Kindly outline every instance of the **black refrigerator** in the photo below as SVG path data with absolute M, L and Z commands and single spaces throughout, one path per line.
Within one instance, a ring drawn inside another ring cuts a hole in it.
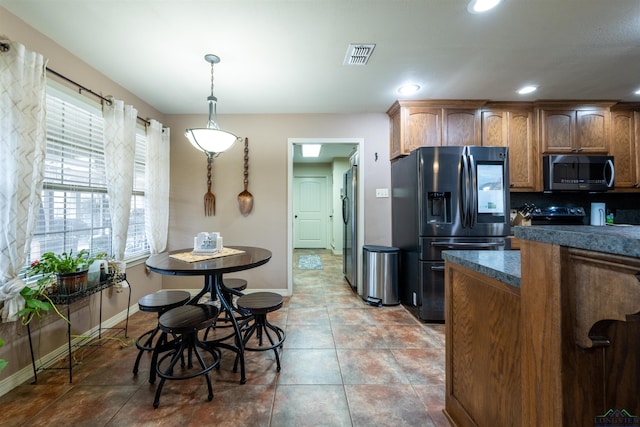
M 357 247 L 357 195 L 358 191 L 357 184 L 357 165 L 352 161 L 351 167 L 344 173 L 343 178 L 342 212 L 343 226 L 343 270 L 344 276 L 354 291 L 357 290 L 357 258 L 358 254 Z
M 400 249 L 398 284 L 401 302 L 420 319 L 429 322 L 444 322 L 444 262 L 440 253 L 444 250 L 502 250 L 508 248 L 508 236 L 510 232 L 509 205 L 509 175 L 508 148 L 466 146 L 462 147 L 424 147 L 416 149 L 408 156 L 392 160 L 391 167 L 392 206 L 392 245 Z

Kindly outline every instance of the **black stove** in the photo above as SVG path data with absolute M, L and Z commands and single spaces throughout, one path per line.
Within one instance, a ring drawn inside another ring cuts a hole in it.
M 584 208 L 580 207 L 558 206 L 549 206 L 551 207 L 538 208 L 536 207 L 531 213 L 531 225 L 583 225 L 584 222 L 585 212 Z

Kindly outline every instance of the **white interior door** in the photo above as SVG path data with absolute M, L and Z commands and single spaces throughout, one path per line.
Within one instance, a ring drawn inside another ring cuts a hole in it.
M 294 242 L 294 248 L 327 248 L 327 205 L 326 201 L 327 193 L 327 181 L 326 177 L 294 177 L 293 188 L 293 204 L 294 222 L 293 226 Z

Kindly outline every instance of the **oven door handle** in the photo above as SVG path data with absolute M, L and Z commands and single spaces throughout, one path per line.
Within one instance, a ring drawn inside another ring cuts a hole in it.
M 446 270 L 444 265 L 435 265 L 437 266 L 432 266 L 431 269 L 433 271 L 438 271 L 438 272 Z
M 475 243 L 469 242 L 465 243 L 461 242 L 460 243 L 444 242 L 432 242 L 431 245 L 433 247 L 441 247 L 453 249 L 456 248 L 493 248 L 498 247 L 505 246 L 505 242 L 497 242 Z

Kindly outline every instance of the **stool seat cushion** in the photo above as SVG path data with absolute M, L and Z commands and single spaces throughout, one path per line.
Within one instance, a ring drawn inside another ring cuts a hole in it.
M 197 305 L 185 305 L 174 308 L 163 314 L 159 319 L 159 325 L 162 330 L 169 333 L 180 334 L 207 328 L 214 322 L 218 315 L 219 309 L 213 305 L 205 304 L 199 304 Z
M 185 291 L 162 291 L 146 295 L 138 301 L 140 311 L 151 312 L 156 312 L 163 311 L 186 304 L 191 297 L 189 292 Z
M 281 294 L 270 292 L 257 292 L 245 295 L 239 298 L 236 303 L 239 308 L 250 311 L 254 313 L 265 313 L 277 310 L 282 306 L 284 300 Z

